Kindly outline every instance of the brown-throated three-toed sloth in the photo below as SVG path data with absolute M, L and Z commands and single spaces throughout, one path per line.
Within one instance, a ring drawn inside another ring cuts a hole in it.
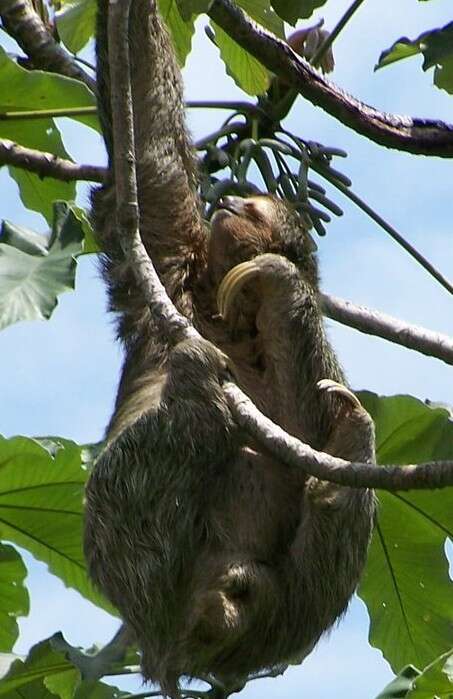
M 133 0 L 129 27 L 141 236 L 160 276 L 178 309 L 190 318 L 207 341 L 186 341 L 172 347 L 157 329 L 127 260 L 122 257 L 115 229 L 114 172 L 108 183 L 93 194 L 94 222 L 105 255 L 104 274 L 110 290 L 111 307 L 119 314 L 118 332 L 125 349 L 125 360 L 114 412 L 107 431 L 107 445 L 94 468 L 87 487 L 85 549 L 91 577 L 121 613 L 141 647 L 143 675 L 174 695 L 180 675 L 201 676 L 211 673 L 228 681 L 306 654 L 346 608 L 364 565 L 374 512 L 373 493 L 327 484 L 276 461 L 235 424 L 222 391 L 223 360 L 214 345 L 231 358 L 238 383 L 264 413 L 287 431 L 317 448 L 352 461 L 374 461 L 374 434 L 371 419 L 346 387 L 337 359 L 325 337 L 318 297 L 317 264 L 309 238 L 293 208 L 271 196 L 223 199 L 209 229 L 202 220 L 196 192 L 196 165 L 184 121 L 181 79 L 169 39 L 156 12 L 155 0 Z M 100 109 L 107 146 L 112 161 L 109 76 L 107 60 L 107 0 L 100 0 L 97 33 Z

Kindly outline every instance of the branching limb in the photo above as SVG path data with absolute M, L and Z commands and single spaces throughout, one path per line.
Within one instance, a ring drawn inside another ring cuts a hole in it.
M 384 146 L 417 154 L 445 157 L 453 157 L 453 126 L 437 120 L 422 119 L 388 114 L 363 103 L 339 88 L 322 76 L 292 50 L 287 44 L 259 26 L 229 0 L 213 0 L 208 14 L 226 33 L 270 70 L 314 104 L 318 106 L 358 133 Z
M 174 343 L 184 339 L 200 337 L 196 331 L 186 318 L 177 311 L 166 292 L 140 238 L 135 161 L 134 130 L 131 88 L 128 31 L 128 20 L 131 0 L 110 0 L 108 18 L 109 50 L 109 60 L 111 83 L 111 98 L 112 122 L 114 137 L 114 170 L 117 210 L 118 237 L 125 257 L 130 263 L 136 275 L 155 322 L 161 326 L 163 333 Z
M 417 489 L 434 489 L 453 485 L 453 461 L 436 461 L 416 465 L 396 466 L 376 466 L 372 464 L 348 462 L 344 460 L 313 449 L 287 433 L 260 412 L 236 384 L 229 382 L 223 385 L 232 412 L 239 425 L 267 451 L 276 458 L 290 466 L 304 469 L 307 473 L 320 479 L 355 488 L 377 488 L 390 491 Z
M 85 83 L 92 92 L 96 92 L 96 81 L 88 75 L 72 56 L 65 51 L 55 40 L 33 8 L 29 0 L 2 0 L 0 7 L 0 14 L 4 27 L 17 42 L 36 67 L 77 79 Z
M 39 151 L 21 146 L 14 142 L 7 139 L 0 139 L 0 165 L 10 165 L 22 168 L 28 171 L 36 173 L 41 177 L 51 177 L 63 181 L 82 180 L 102 183 L 107 172 L 105 168 L 89 165 L 79 165 L 69 160 L 63 159 L 50 153 Z
M 421 353 L 441 360 L 448 364 L 453 365 L 453 339 L 446 335 L 429 330 L 422 327 L 409 324 L 396 318 L 363 306 L 356 305 L 334 296 L 322 294 L 321 299 L 325 315 L 336 321 L 365 333 L 377 336 Z

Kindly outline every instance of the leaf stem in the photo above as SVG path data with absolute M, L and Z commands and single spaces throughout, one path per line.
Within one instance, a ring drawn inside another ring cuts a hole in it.
M 241 113 L 258 115 L 259 114 L 266 116 L 265 111 L 257 105 L 246 101 L 213 101 L 206 100 L 202 101 L 186 101 L 186 108 L 197 108 L 220 109 L 229 109 Z
M 0 120 L 17 120 L 36 119 L 78 116 L 84 116 L 93 114 L 97 114 L 97 110 L 96 106 L 88 106 L 86 107 L 80 107 L 44 110 L 30 110 L 16 111 L 0 112 Z
M 354 0 L 354 1 L 338 22 L 332 31 L 318 48 L 310 62 L 314 67 L 318 66 L 326 53 L 340 33 L 357 10 L 364 1 L 365 0 Z
M 319 167 L 316 161 L 310 160 L 310 167 L 327 180 L 354 203 L 382 228 L 421 265 L 424 269 L 444 287 L 449 293 L 453 295 L 453 284 L 445 277 L 415 248 L 399 233 L 376 212 L 369 206 L 356 194 L 330 174 L 327 168 Z

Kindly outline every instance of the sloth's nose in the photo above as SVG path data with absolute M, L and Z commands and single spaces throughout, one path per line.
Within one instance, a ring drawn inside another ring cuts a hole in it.
M 245 200 L 241 197 L 230 195 L 228 195 L 221 198 L 218 204 L 218 208 L 227 210 L 233 213 L 238 214 L 242 213 L 244 209 L 244 202 Z

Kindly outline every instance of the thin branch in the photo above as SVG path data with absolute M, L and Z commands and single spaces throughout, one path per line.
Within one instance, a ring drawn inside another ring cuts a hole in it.
M 320 174 L 364 212 L 383 229 L 402 247 L 437 281 L 451 294 L 453 294 L 453 284 L 426 258 L 413 246 L 392 226 L 384 219 L 362 199 L 350 189 L 329 173 L 328 168 L 319 168 L 314 158 L 310 162 L 310 167 Z
M 0 7 L 0 14 L 4 26 L 7 31 L 17 42 L 36 67 L 80 80 L 93 92 L 96 93 L 96 81 L 86 73 L 80 65 L 55 40 L 39 16 L 34 10 L 29 0 L 2 0 Z
M 211 18 L 233 39 L 256 58 L 265 66 L 315 105 L 320 107 L 356 132 L 384 146 L 417 154 L 453 158 L 453 126 L 438 120 L 423 119 L 387 114 L 361 102 L 342 90 L 322 76 L 284 42 L 258 25 L 229 0 L 213 0 L 208 13 Z
M 10 165 L 22 168 L 28 171 L 36 173 L 41 177 L 52 177 L 59 180 L 65 181 L 82 180 L 102 183 L 106 175 L 107 171 L 105 168 L 91 165 L 79 165 L 69 160 L 63 159 L 53 154 L 32 149 L 21 146 L 14 142 L 6 139 L 0 139 L 0 165 Z
M 337 23 L 333 30 L 328 35 L 323 43 L 319 47 L 312 57 L 310 63 L 315 67 L 319 65 L 322 59 L 330 48 L 335 40 L 364 1 L 365 0 L 354 0 L 354 1 Z
M 360 305 L 355 305 L 338 297 L 322 294 L 321 299 L 324 313 L 330 318 L 338 322 L 356 329 L 364 333 L 374 335 L 431 357 L 439 359 L 450 365 L 453 365 L 453 338 L 443 334 L 435 332 L 419 326 L 409 324 L 399 319 Z
M 179 695 L 184 699 L 209 699 L 211 690 L 201 691 L 186 689 L 183 688 L 179 690 Z M 127 699 L 147 699 L 153 697 L 162 697 L 166 695 L 162 691 L 156 690 L 151 690 L 133 694 L 127 695 Z
M 288 434 L 259 411 L 237 385 L 227 381 L 223 386 L 232 413 L 239 425 L 267 451 L 274 457 L 292 467 L 304 469 L 307 473 L 320 479 L 355 488 L 379 488 L 390 492 L 414 489 L 430 489 L 441 488 L 453 485 L 453 461 L 434 461 L 415 465 L 395 466 L 390 465 L 378 466 L 373 464 L 349 462 L 314 449 Z
M 199 100 L 195 101 L 187 101 L 185 104 L 186 108 L 196 108 L 219 109 L 229 110 L 241 113 L 267 116 L 265 111 L 258 105 L 250 102 L 242 101 L 224 101 Z
M 160 326 L 171 342 L 200 337 L 187 318 L 177 311 L 166 292 L 140 238 L 135 161 L 134 134 L 130 72 L 128 29 L 129 8 L 131 0 L 110 0 L 108 15 L 109 55 L 109 64 L 111 80 L 111 96 L 112 122 L 114 137 L 114 169 L 117 209 L 118 237 L 126 260 L 130 261 L 131 266 L 140 284 L 154 321 Z
M 150 690 L 152 691 L 147 691 L 134 694 L 131 694 L 127 695 L 127 699 L 147 699 L 151 697 L 161 697 L 166 696 L 161 692 L 163 691 L 155 690 Z

